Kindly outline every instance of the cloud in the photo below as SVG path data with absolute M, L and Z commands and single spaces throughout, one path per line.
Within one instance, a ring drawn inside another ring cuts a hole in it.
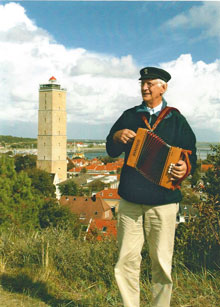
M 125 109 L 141 103 L 140 91 L 137 79 L 139 68 L 130 54 L 121 58 L 103 54 L 98 54 L 81 48 L 69 49 L 62 45 L 57 43 L 53 37 L 43 29 L 39 28 L 33 21 L 28 18 L 23 7 L 17 3 L 0 4 L 0 93 L 1 97 L 0 104 L 1 109 L 0 120 L 4 125 L 0 125 L 0 133 L 7 134 L 5 127 L 11 128 L 10 133 L 17 136 L 17 130 L 21 134 L 22 128 L 15 129 L 20 121 L 22 127 L 29 127 L 32 122 L 36 128 L 37 124 L 38 102 L 38 94 L 39 84 L 47 83 L 49 78 L 54 75 L 63 88 L 67 88 L 67 103 L 68 127 L 75 128 L 68 130 L 68 136 L 81 138 L 80 134 L 75 136 L 76 126 L 83 127 L 85 137 L 86 126 L 90 128 L 88 136 L 92 136 L 91 127 L 94 127 L 94 139 L 97 131 L 104 139 L 106 135 L 106 129 L 98 127 L 110 127 Z M 203 129 L 220 132 L 220 89 L 218 85 L 220 78 L 220 60 L 207 64 L 201 61 L 193 62 L 190 54 L 183 54 L 176 59 L 166 63 L 161 63 L 161 67 L 166 69 L 173 75 L 166 96 L 168 103 L 178 108 L 187 118 L 195 129 Z M 25 136 L 28 131 L 24 131 Z
M 205 38 L 206 37 L 216 37 L 220 38 L 220 4 L 218 1 L 212 2 L 203 2 L 201 6 L 196 5 L 192 7 L 187 11 L 182 13 L 167 21 L 165 25 L 170 28 L 174 29 L 181 28 L 186 28 L 191 29 L 193 28 L 198 29 L 202 29 L 201 33 L 201 37 Z
M 105 76 L 105 78 L 113 77 L 120 78 L 120 77 L 125 78 L 130 78 L 134 77 L 137 72 L 137 69 L 134 64 L 131 56 L 130 55 L 122 57 L 121 59 L 114 57 L 110 58 L 106 57 L 103 54 L 102 58 L 98 57 L 97 58 L 97 54 L 91 55 L 93 54 L 85 54 L 86 58 L 82 58 L 77 62 L 77 66 L 74 70 L 73 68 L 74 75 L 92 74 L 94 76 Z
M 14 3 L 8 3 L 10 4 L 0 6 L 0 13 L 1 17 L 0 22 L 0 27 L 1 31 L 6 32 L 18 26 L 24 25 L 28 30 L 33 31 L 37 29 L 37 28 L 31 20 L 26 16 L 25 11 L 23 7 Z M 10 18 L 7 17 L 11 16 L 10 17 Z
M 125 107 L 126 103 L 126 97 L 135 96 L 133 87 L 137 86 L 135 79 L 138 71 L 130 55 L 120 58 L 97 54 L 93 53 L 81 48 L 75 49 L 68 49 L 61 45 L 56 43 L 54 39 L 45 31 L 37 27 L 26 15 L 24 8 L 20 4 L 10 3 L 0 7 L 0 63 L 1 67 L 0 78 L 1 101 L 0 102 L 1 108 L 4 108 L 5 113 L 1 115 L 1 119 L 28 121 L 37 121 L 38 97 L 38 89 L 39 83 L 45 83 L 54 74 L 63 87 L 67 88 L 68 92 L 68 119 L 81 122 L 97 123 L 97 118 L 101 123 L 111 119 L 110 115 L 117 112 L 118 101 L 116 97 L 123 97 L 124 101 L 121 101 L 121 108 Z
M 220 59 L 210 64 L 207 64 L 202 61 L 200 61 L 193 63 L 192 58 L 190 54 L 180 55 L 180 57 L 173 61 L 161 64 L 162 67 L 170 72 L 172 76 L 167 94 L 167 98 L 170 104 L 177 107 L 188 119 L 193 127 L 199 129 L 209 129 L 215 131 L 220 132 L 220 89 L 218 85 L 220 81 Z

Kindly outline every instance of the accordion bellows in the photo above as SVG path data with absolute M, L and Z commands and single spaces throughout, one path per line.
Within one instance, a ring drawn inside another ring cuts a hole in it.
M 147 129 L 139 128 L 135 138 L 128 158 L 127 165 L 133 167 L 144 176 L 149 180 L 154 183 L 169 189 L 173 190 L 180 187 L 179 185 L 182 180 L 190 173 L 191 167 L 189 160 L 188 155 L 191 151 L 169 145 L 159 137 L 155 134 Z M 181 159 L 185 160 L 187 165 L 187 173 L 182 179 L 177 182 L 172 181 L 170 171 L 171 167 L 177 163 Z

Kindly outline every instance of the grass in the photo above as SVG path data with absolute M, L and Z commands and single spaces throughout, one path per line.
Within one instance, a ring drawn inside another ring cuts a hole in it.
M 183 266 L 181 272 L 175 272 L 175 270 L 173 274 L 174 280 L 174 286 L 172 302 L 172 306 L 193 307 L 205 307 L 203 306 L 210 307 L 219 306 L 220 292 L 220 276 L 219 272 L 215 272 L 211 273 L 210 271 L 203 271 L 199 273 L 193 273 Z
M 50 229 L 40 232 L 30 233 L 18 232 L 11 232 L 3 233 L 0 237 L 0 306 L 5 307 L 22 306 L 26 307 L 33 306 L 39 307 L 48 306 L 69 306 L 84 307 L 89 306 L 98 307 L 123 306 L 120 297 L 114 278 L 113 269 L 117 259 L 117 249 L 115 240 L 110 240 L 102 242 L 92 241 L 83 241 L 75 239 L 70 230 Z M 220 271 L 201 270 L 196 272 L 191 271 L 183 264 L 175 259 L 175 266 L 173 272 L 173 279 L 174 283 L 171 307 L 218 307 L 220 300 Z M 149 278 L 150 272 L 148 257 L 144 255 L 143 259 L 141 281 L 141 307 L 146 307 L 150 306 L 151 295 Z

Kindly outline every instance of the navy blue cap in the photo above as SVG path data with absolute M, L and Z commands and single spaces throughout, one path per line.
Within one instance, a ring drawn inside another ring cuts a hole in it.
M 141 78 L 140 76 L 139 80 L 152 79 L 161 79 L 167 82 L 171 79 L 171 75 L 166 71 L 162 69 L 154 67 L 146 67 L 140 70 L 140 72 Z

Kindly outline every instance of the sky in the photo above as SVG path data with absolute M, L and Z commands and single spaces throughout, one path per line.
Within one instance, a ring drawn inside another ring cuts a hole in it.
M 195 133 L 198 141 L 215 142 L 220 140 L 220 1 L 178 1 L 0 1 L 0 135 L 8 135 L 37 138 L 38 104 L 38 93 L 40 84 L 48 83 L 49 77 L 54 76 L 62 87 L 67 89 L 67 137 L 77 139 L 105 139 L 112 125 L 125 110 L 141 103 L 139 79 L 139 69 L 146 66 L 157 66 L 165 69 L 172 75 L 165 98 L 170 106 L 176 107 L 187 119 Z

